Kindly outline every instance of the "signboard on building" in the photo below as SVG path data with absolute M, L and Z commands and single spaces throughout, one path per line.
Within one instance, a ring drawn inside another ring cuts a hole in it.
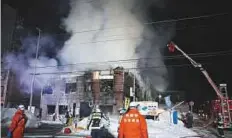
M 110 80 L 114 78 L 114 76 L 112 75 L 101 75 L 100 74 L 99 79 L 110 79 Z
M 45 86 L 43 89 L 43 94 L 53 94 L 53 91 L 52 86 Z

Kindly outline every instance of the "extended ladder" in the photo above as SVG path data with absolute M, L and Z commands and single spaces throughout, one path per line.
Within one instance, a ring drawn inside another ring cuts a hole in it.
M 227 84 L 220 84 L 220 87 L 219 88 L 224 98 L 224 99 L 221 100 L 221 109 L 224 121 L 224 126 L 225 128 L 229 128 L 231 123 L 231 115 L 229 106 L 228 97 L 227 88 Z

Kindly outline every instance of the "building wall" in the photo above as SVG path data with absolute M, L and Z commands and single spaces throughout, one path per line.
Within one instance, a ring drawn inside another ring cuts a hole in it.
M 11 43 L 12 39 L 13 31 L 15 27 L 16 17 L 16 10 L 8 5 L 7 4 L 3 4 L 2 7 L 1 25 L 1 34 L 4 34 L 2 35 L 1 36 L 1 57 L 3 57 L 3 54 L 10 50 L 11 48 Z M 3 104 L 7 97 L 5 98 L 4 99 L 4 95 L 7 95 L 7 88 L 6 90 L 8 84 L 7 77 L 7 70 L 4 69 L 3 64 L 4 61 L 1 61 L 1 105 Z M 4 92 L 5 90 L 5 94 Z
M 1 31 L 3 31 L 0 33 L 5 34 L 1 36 L 1 55 L 7 51 L 11 48 L 11 43 L 12 39 L 13 31 L 15 27 L 17 13 L 16 10 L 6 4 L 3 5 L 3 6 L 1 19 L 2 23 Z
M 47 119 L 48 115 L 48 105 L 56 106 L 55 113 L 58 114 L 59 114 L 59 106 L 67 106 L 67 110 L 72 112 L 74 111 L 73 109 L 74 103 L 76 104 L 76 108 L 75 111 L 77 115 L 77 110 L 80 106 L 80 102 L 82 97 L 83 97 L 84 89 L 83 76 L 75 76 L 77 77 L 68 78 L 68 77 L 61 79 L 56 79 L 53 88 L 53 93 L 51 94 L 43 94 L 41 99 L 42 117 L 43 119 Z M 68 83 L 76 83 L 76 91 L 71 92 L 67 93 L 66 85 L 65 84 Z
M 8 71 L 7 71 L 3 69 L 1 69 L 1 106 L 5 106 L 4 103 L 5 105 L 6 97 L 7 89 L 9 77 L 9 75 Z

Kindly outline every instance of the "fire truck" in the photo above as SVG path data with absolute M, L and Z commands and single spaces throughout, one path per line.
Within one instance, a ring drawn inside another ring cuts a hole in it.
M 174 52 L 176 50 L 180 52 L 183 56 L 187 58 L 194 67 L 200 69 L 200 70 L 205 77 L 216 93 L 219 99 L 212 101 L 213 112 L 213 116 L 216 117 L 217 117 L 218 113 L 221 113 L 224 119 L 224 128 L 232 128 L 232 117 L 231 119 L 232 111 L 232 103 L 230 99 L 228 97 L 227 89 L 227 85 L 225 84 L 220 84 L 219 89 L 218 87 L 211 78 L 208 73 L 203 67 L 200 63 L 198 63 L 195 61 L 187 54 L 181 49 L 173 42 L 169 42 L 167 46 L 170 52 Z
M 221 91 L 225 98 L 224 97 L 223 101 L 219 98 L 215 100 L 212 100 L 211 105 L 212 108 L 211 113 L 214 119 L 215 118 L 216 118 L 219 112 L 223 113 L 224 112 L 223 116 L 224 118 L 224 127 L 227 128 L 232 128 L 231 124 L 232 122 L 232 100 L 228 98 L 227 88 L 227 84 L 220 84 L 219 87 L 220 91 Z

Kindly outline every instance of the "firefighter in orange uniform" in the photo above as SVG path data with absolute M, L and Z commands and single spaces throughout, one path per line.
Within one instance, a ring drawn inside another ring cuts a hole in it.
M 146 121 L 144 117 L 140 114 L 137 108 L 138 104 L 134 103 L 136 102 L 131 102 L 130 104 L 129 111 L 124 114 L 120 123 L 119 129 L 119 133 L 118 137 L 121 138 L 148 138 L 148 134 Z
M 25 108 L 24 105 L 19 105 L 18 109 L 12 119 L 12 122 L 8 132 L 7 136 L 11 138 L 23 138 L 24 134 L 25 127 L 27 120 L 27 118 L 25 114 L 24 113 Z

